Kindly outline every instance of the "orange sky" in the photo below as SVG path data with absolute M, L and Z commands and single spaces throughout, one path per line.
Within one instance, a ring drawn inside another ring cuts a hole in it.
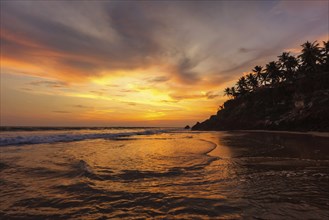
M 256 1 L 212 2 L 140 2 L 96 1 L 92 2 L 32 1 L 1 1 L 1 125 L 52 126 L 183 126 L 201 121 L 216 113 L 217 108 L 226 100 L 222 92 L 225 87 L 233 85 L 238 77 L 256 65 L 262 65 L 274 59 L 284 50 L 294 52 L 307 40 L 328 40 L 328 1 L 296 1 L 292 2 L 280 1 L 262 2 Z

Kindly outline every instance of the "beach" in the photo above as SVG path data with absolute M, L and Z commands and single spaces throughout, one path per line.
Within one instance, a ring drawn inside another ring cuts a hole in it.
M 113 128 L 111 129 L 82 129 L 18 131 L 1 131 L 0 166 L 1 177 L 0 208 L 0 219 L 55 219 L 105 219 L 109 218 L 140 219 L 164 218 L 169 219 L 239 219 L 244 218 L 267 219 L 329 219 L 329 138 L 325 135 L 316 136 L 307 134 L 238 131 L 232 132 L 200 132 L 169 128 Z

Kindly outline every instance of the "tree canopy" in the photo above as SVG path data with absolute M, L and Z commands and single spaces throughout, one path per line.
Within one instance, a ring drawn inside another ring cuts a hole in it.
M 268 88 L 275 87 L 283 83 L 292 83 L 296 80 L 314 74 L 329 74 L 329 41 L 323 41 L 323 47 L 320 47 L 318 41 L 310 42 L 308 41 L 301 45 L 301 54 L 296 57 L 290 54 L 290 52 L 284 52 L 278 56 L 278 60 L 267 63 L 264 68 L 258 65 L 253 68 L 251 73 L 250 73 L 245 76 L 241 76 L 233 87 L 226 87 L 223 94 L 231 98 L 237 98 L 256 91 L 261 88 Z

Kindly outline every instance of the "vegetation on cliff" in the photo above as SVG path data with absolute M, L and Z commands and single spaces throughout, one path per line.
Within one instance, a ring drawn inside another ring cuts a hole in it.
M 287 130 L 329 130 L 329 41 L 323 42 L 323 48 L 316 42 L 307 42 L 302 45 L 301 54 L 296 57 L 292 55 L 288 52 L 284 52 L 279 56 L 277 61 L 272 61 L 265 65 L 265 69 L 261 66 L 255 66 L 250 74 L 240 77 L 235 86 L 226 88 L 223 93 L 230 98 L 219 109 L 217 113 L 202 123 L 198 123 L 192 127 L 192 130 L 223 130 L 246 129 L 264 129 Z

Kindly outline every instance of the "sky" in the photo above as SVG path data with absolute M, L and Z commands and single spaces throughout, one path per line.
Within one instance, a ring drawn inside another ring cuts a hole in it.
M 307 41 L 321 41 L 328 40 L 329 24 L 328 19 L 329 1 L 301 1 L 295 0 L 267 1 L 99 1 L 55 1 L 1 0 L 1 68 L 1 111 L 0 117 L 2 126 L 179 126 L 192 125 L 207 118 L 216 112 L 218 108 L 227 98 L 223 96 L 224 87 L 233 86 L 240 76 L 248 72 L 256 65 L 263 65 L 273 60 L 284 51 L 289 51 L 293 54 L 300 52 L 300 45 Z

